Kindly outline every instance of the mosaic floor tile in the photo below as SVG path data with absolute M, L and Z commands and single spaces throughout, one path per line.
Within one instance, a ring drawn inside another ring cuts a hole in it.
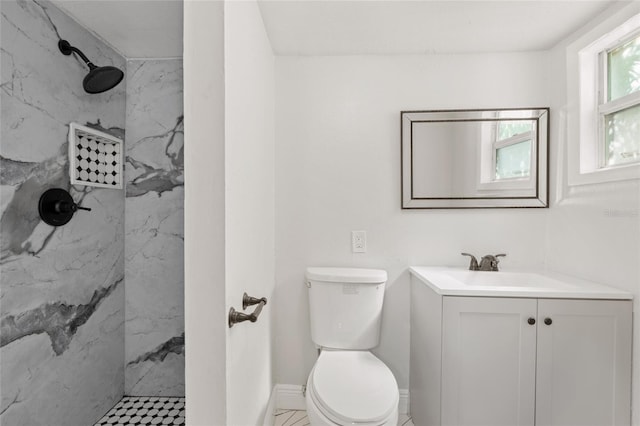
M 121 401 L 116 404 L 106 415 L 95 424 L 95 426 L 137 426 L 158 425 L 185 426 L 185 398 L 173 397 L 124 397 Z

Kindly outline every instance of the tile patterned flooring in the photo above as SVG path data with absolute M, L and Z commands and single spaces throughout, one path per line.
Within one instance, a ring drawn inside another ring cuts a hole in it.
M 310 424 L 306 412 L 307 411 L 299 410 L 277 409 L 275 413 L 275 421 L 274 426 L 309 426 Z M 398 426 L 414 426 L 410 417 L 405 414 L 400 414 L 398 421 Z
M 185 426 L 185 398 L 169 397 L 125 397 L 120 401 L 103 417 L 93 426 L 135 426 L 158 425 Z M 274 426 L 310 426 L 305 410 L 277 409 L 274 415 L 275 419 Z M 410 417 L 405 414 L 399 416 L 398 426 L 414 426 Z
M 185 426 L 185 397 L 129 397 L 125 396 L 122 400 L 115 405 L 106 415 L 95 424 L 95 426 L 135 426 L 158 425 Z

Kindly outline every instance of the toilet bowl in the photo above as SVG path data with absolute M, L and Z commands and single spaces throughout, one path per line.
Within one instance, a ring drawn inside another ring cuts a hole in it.
M 399 394 L 396 380 L 386 365 L 371 353 L 367 351 L 322 351 L 309 376 L 306 391 L 306 404 L 308 417 L 312 426 L 356 425 L 363 426 L 397 426 Z
M 384 270 L 348 268 L 324 268 L 308 268 L 305 274 L 310 307 L 311 338 L 320 350 L 320 354 L 308 377 L 306 392 L 306 405 L 311 426 L 397 426 L 399 393 L 395 378 L 387 366 L 369 351 L 379 344 L 381 315 L 387 274 Z

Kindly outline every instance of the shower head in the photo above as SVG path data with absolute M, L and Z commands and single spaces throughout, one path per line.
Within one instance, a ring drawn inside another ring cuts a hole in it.
M 96 67 L 94 66 L 83 80 L 83 86 L 86 92 L 92 94 L 104 92 L 116 86 L 123 78 L 123 72 L 118 68 L 111 66 Z
M 83 81 L 84 90 L 88 93 L 95 94 L 104 92 L 116 86 L 123 79 L 124 75 L 122 71 L 116 67 L 110 66 L 98 67 L 91 62 L 79 49 L 70 45 L 68 41 L 64 40 L 60 40 L 58 46 L 61 52 L 65 55 L 69 55 L 74 51 L 84 61 L 89 68 L 89 72 Z

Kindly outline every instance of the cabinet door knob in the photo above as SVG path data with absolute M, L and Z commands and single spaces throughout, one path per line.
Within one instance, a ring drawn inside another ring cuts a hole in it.
M 552 323 L 552 319 L 550 318 L 546 318 L 545 317 L 544 322 L 547 325 L 551 325 Z
M 527 321 L 529 325 L 533 325 L 537 322 L 536 321 L 533 317 L 529 317 Z

